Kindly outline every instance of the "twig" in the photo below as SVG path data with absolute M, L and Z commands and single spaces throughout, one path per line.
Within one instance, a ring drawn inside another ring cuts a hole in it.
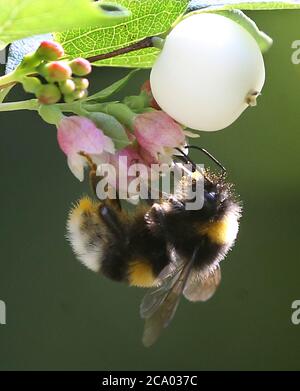
M 153 38 L 154 37 L 148 37 L 136 43 L 123 48 L 121 48 L 111 52 L 98 55 L 87 58 L 87 60 L 93 63 L 94 62 L 100 61 L 106 59 L 112 58 L 121 55 L 147 48 L 154 47 Z

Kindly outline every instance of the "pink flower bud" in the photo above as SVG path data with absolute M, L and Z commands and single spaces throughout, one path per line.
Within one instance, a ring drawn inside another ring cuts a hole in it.
M 161 111 L 154 111 L 141 114 L 136 117 L 134 123 L 134 133 L 138 142 L 142 148 L 150 154 L 154 158 L 159 161 L 165 161 L 173 156 L 176 152 L 175 148 L 183 148 L 185 144 L 185 135 L 181 126 L 165 113 Z
M 158 104 L 154 98 L 152 93 L 150 80 L 148 80 L 142 85 L 141 90 L 141 91 L 146 93 L 149 96 L 150 100 L 150 106 L 155 109 L 157 110 L 161 110 L 160 106 Z
M 36 97 L 37 97 L 40 103 L 49 105 L 50 104 L 54 104 L 58 102 L 61 98 L 61 93 L 59 89 L 56 85 L 52 84 L 48 84 L 46 85 L 42 85 L 38 90 L 36 93 Z
M 79 76 L 85 76 L 92 72 L 92 67 L 89 61 L 85 59 L 81 58 L 76 58 L 78 59 L 75 59 L 70 62 L 70 66 L 74 75 Z
M 43 76 L 50 82 L 61 82 L 71 78 L 72 74 L 72 71 L 70 67 L 67 63 L 60 61 L 55 61 L 45 65 L 43 68 Z
M 64 50 L 62 46 L 59 43 L 51 41 L 43 41 L 40 45 L 36 52 L 39 57 L 43 60 L 48 61 L 54 61 L 59 59 L 64 56 Z
M 85 158 L 79 155 L 79 152 L 84 152 L 92 156 L 94 163 L 99 164 L 102 162 L 107 161 L 109 153 L 114 153 L 115 151 L 113 142 L 109 137 L 105 136 L 102 130 L 98 129 L 92 121 L 84 117 L 74 116 L 63 118 L 61 122 L 59 123 L 57 136 L 59 145 L 62 151 L 67 155 L 69 167 L 74 175 L 82 182 L 84 178 L 84 167 L 86 166 L 87 162 Z

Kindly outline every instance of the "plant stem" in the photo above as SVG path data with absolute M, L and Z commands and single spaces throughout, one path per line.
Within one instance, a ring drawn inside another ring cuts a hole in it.
M 118 49 L 114 51 L 107 53 L 94 56 L 87 58 L 87 60 L 91 62 L 91 63 L 115 57 L 120 55 L 147 48 L 154 47 L 153 38 L 155 37 L 148 37 L 138 42 L 123 48 Z
M 56 107 L 60 109 L 61 112 L 69 113 L 73 113 L 78 115 L 79 116 L 84 116 L 89 113 L 82 107 L 82 102 L 80 101 L 75 101 L 77 102 L 69 103 L 60 103 L 55 105 Z
M 27 100 L 23 101 L 15 102 L 4 103 L 0 104 L 0 112 L 14 111 L 23 110 L 39 111 L 41 104 L 37 99 L 30 99 L 32 100 Z M 74 113 L 78 115 L 83 115 L 87 113 L 81 106 L 81 102 L 75 102 L 68 104 L 64 103 L 56 104 L 55 106 L 61 110 L 61 112 L 65 112 Z
M 37 111 L 39 108 L 40 104 L 37 99 L 30 99 L 32 100 L 27 100 L 23 101 L 15 102 L 4 103 L 0 104 L 0 111 L 3 112 L 7 111 L 26 110 L 30 110 Z
M 16 72 L 15 71 L 10 73 L 9 73 L 0 77 L 0 89 L 3 89 L 13 85 L 17 83 L 18 81 L 18 76 Z
M 4 103 L 3 102 L 9 93 L 10 91 L 13 87 L 13 85 L 9 86 L 5 88 L 1 89 L 0 87 L 0 103 Z

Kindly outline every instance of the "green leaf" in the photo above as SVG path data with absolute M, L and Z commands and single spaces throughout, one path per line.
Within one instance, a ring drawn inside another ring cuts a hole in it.
M 67 29 L 91 26 L 100 26 L 106 28 L 126 20 L 130 14 L 125 8 L 117 6 L 117 2 L 115 2 L 115 7 L 110 9 L 90 0 L 7 0 L 0 0 L 0 50 L 8 44 L 18 39 L 40 34 L 49 33 L 55 31 L 64 31 Z
M 201 9 L 210 7 L 219 10 L 231 10 L 235 9 L 246 10 L 264 10 L 300 9 L 300 4 L 299 0 L 289 1 L 272 1 L 264 0 L 258 1 L 252 0 L 254 1 L 228 0 L 214 0 L 212 1 L 194 0 L 190 2 L 189 8 L 189 12 Z
M 85 101 L 97 101 L 101 102 L 106 100 L 114 94 L 120 91 L 131 79 L 139 70 L 137 69 L 132 71 L 126 76 L 120 80 L 114 83 L 108 87 L 101 91 L 93 95 L 92 95 L 85 99 Z
M 96 124 L 98 128 L 102 130 L 104 134 L 112 139 L 114 143 L 116 149 L 118 150 L 122 149 L 131 144 L 126 133 L 125 129 L 117 119 L 107 114 L 98 112 L 99 113 L 93 113 L 89 114 L 89 118 Z
M 273 43 L 273 39 L 263 32 L 259 30 L 257 26 L 254 21 L 247 16 L 240 10 L 222 11 L 216 11 L 215 9 L 208 7 L 210 8 L 205 8 L 201 10 L 190 13 L 185 17 L 188 17 L 194 14 L 213 12 L 213 13 L 217 13 L 231 19 L 239 24 L 249 32 L 257 42 L 262 52 L 263 53 L 270 49 Z
M 273 43 L 272 38 L 262 31 L 260 31 L 258 27 L 252 19 L 245 15 L 242 11 L 238 10 L 234 10 L 230 11 L 223 11 L 217 12 L 220 14 L 229 18 L 233 20 L 247 30 L 253 37 L 257 42 L 260 48 L 262 53 L 264 53 L 269 50 Z
M 63 44 L 66 54 L 72 58 L 80 56 L 86 58 L 101 54 L 108 53 L 135 43 L 147 37 L 155 36 L 163 34 L 167 32 L 178 18 L 181 15 L 186 11 L 189 1 L 185 0 L 118 0 L 114 0 L 109 3 L 118 3 L 131 11 L 132 15 L 127 21 L 116 26 L 108 28 L 98 27 L 85 30 L 77 29 L 56 35 L 56 39 Z M 95 64 L 101 66 L 113 66 L 147 68 L 151 67 L 160 51 L 155 48 L 149 48 L 101 61 Z
M 42 119 L 47 123 L 58 126 L 59 123 L 63 117 L 61 110 L 56 106 L 54 105 L 41 105 L 39 108 L 38 112 Z

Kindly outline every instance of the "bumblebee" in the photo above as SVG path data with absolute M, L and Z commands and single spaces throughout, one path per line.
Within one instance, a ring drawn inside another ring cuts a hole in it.
M 151 288 L 142 301 L 140 309 L 141 316 L 145 321 L 143 344 L 148 347 L 156 341 L 162 330 L 168 326 L 175 313 L 182 293 L 190 302 L 206 301 L 212 297 L 221 281 L 220 264 L 234 244 L 238 233 L 241 214 L 241 205 L 234 192 L 232 185 L 227 182 L 225 173 L 218 175 L 205 171 L 191 173 L 194 182 L 204 178 L 204 204 L 201 210 L 186 210 L 186 197 L 187 175 L 181 180 L 180 190 L 151 204 L 138 207 L 133 214 L 126 213 L 120 206 L 120 202 L 107 199 L 104 203 L 87 197 L 81 199 L 70 213 L 67 225 L 68 238 L 77 257 L 87 268 L 112 280 L 143 288 Z M 96 182 L 96 167 L 86 154 L 91 167 L 90 175 L 94 189 Z

